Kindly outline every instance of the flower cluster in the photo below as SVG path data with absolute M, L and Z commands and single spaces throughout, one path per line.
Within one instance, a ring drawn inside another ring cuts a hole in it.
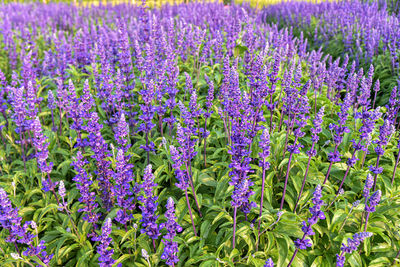
M 97 248 L 97 251 L 100 256 L 98 259 L 100 266 L 101 267 L 107 267 L 112 266 L 115 262 L 115 261 L 112 257 L 114 250 L 109 248 L 110 243 L 111 245 L 112 239 L 110 235 L 112 231 L 111 226 L 112 228 L 112 223 L 110 218 L 107 218 L 104 224 L 101 229 L 102 233 L 98 236 L 93 238 L 93 241 L 97 241 L 100 243 Z
M 133 180 L 134 176 L 132 172 L 133 165 L 128 163 L 122 149 L 119 149 L 117 153 L 116 160 L 116 171 L 114 176 L 115 184 L 113 189 L 113 193 L 116 197 L 116 201 L 117 205 L 121 208 L 117 213 L 117 215 L 115 219 L 123 225 L 126 225 L 129 220 L 133 218 L 132 214 L 127 214 L 127 212 L 132 211 L 135 207 L 133 193 L 133 191 L 130 184 Z
M 35 222 L 31 221 L 28 221 L 21 225 L 22 219 L 18 214 L 18 208 L 13 208 L 7 194 L 3 188 L 0 188 L 0 227 L 9 230 L 9 236 L 4 240 L 9 243 L 14 243 L 14 246 L 18 249 L 17 243 L 24 244 L 28 245 L 27 249 L 21 253 L 25 256 L 38 257 L 47 267 L 53 256 L 53 254 L 48 255 L 46 251 L 45 241 L 41 240 L 35 247 L 34 242 L 35 235 L 29 233 L 28 228 L 30 226 L 36 230 L 37 230 L 37 226 Z
M 91 188 L 90 188 L 93 183 L 91 175 L 87 173 L 84 167 L 88 162 L 83 156 L 81 151 L 78 151 L 76 156 L 71 164 L 74 168 L 77 173 L 73 179 L 76 183 L 76 186 L 79 191 L 81 196 L 80 195 L 79 201 L 83 204 L 82 208 L 77 211 L 81 212 L 85 212 L 83 219 L 93 224 L 97 223 L 100 216 L 95 210 L 98 206 L 96 202 L 96 197 L 95 192 L 91 192 Z
M 144 194 L 140 196 L 137 199 L 143 203 L 140 207 L 142 211 L 142 220 L 141 218 L 142 226 L 141 233 L 145 233 L 152 239 L 158 239 L 160 234 L 159 230 L 159 226 L 156 222 L 158 216 L 155 214 L 157 210 L 158 203 L 157 201 L 158 197 L 154 195 L 153 191 L 157 185 L 154 181 L 154 176 L 152 173 L 152 166 L 148 165 L 145 169 L 142 183 L 140 187 Z
M 365 208 L 365 211 L 368 213 L 374 212 L 376 207 L 379 203 L 381 198 L 381 192 L 382 191 L 378 190 L 375 192 L 369 197 L 368 202 Z
M 92 112 L 86 126 L 83 127 L 84 130 L 88 132 L 87 143 L 94 153 L 91 157 L 96 160 L 96 164 L 97 168 L 96 172 L 100 187 L 101 193 L 101 198 L 107 210 L 111 209 L 113 198 L 112 186 L 111 182 L 111 178 L 113 174 L 112 170 L 109 168 L 111 164 L 107 159 L 109 153 L 108 146 L 101 133 L 103 126 L 99 121 L 98 113 Z
M 120 118 L 115 128 L 115 132 L 114 137 L 116 141 L 124 150 L 126 153 L 126 151 L 129 147 L 127 145 L 128 142 L 129 128 L 128 124 L 126 122 L 124 113 L 122 113 Z
M 274 267 L 274 263 L 272 259 L 270 257 L 265 263 L 264 267 Z
M 367 238 L 372 236 L 373 234 L 369 232 L 362 232 L 354 234 L 352 238 L 348 238 L 346 246 L 343 242 L 341 249 L 341 254 L 337 254 L 337 259 L 336 266 L 339 267 L 344 267 L 345 261 L 345 254 L 347 253 L 349 254 L 357 250 L 358 246 Z
M 306 238 L 315 234 L 313 230 L 312 229 L 312 225 L 316 224 L 317 223 L 319 219 L 323 220 L 325 219 L 325 215 L 323 211 L 322 212 L 321 207 L 325 204 L 323 200 L 321 200 L 322 194 L 322 187 L 318 184 L 313 194 L 312 202 L 314 205 L 310 208 L 310 212 L 312 216 L 309 218 L 307 222 L 303 221 L 302 225 L 302 230 L 304 234 L 302 239 L 298 239 L 295 241 L 295 245 L 297 249 L 306 249 L 307 247 L 311 247 L 311 240 Z
M 265 169 L 269 169 L 270 164 L 265 160 L 269 157 L 271 148 L 270 145 L 270 138 L 269 131 L 268 129 L 264 129 L 260 137 L 259 146 L 260 147 L 262 151 L 259 153 L 260 161 L 260 166 Z
M 325 113 L 325 108 L 324 106 L 320 108 L 320 109 L 316 115 L 314 121 L 313 119 L 313 123 L 314 127 L 310 130 L 312 134 L 311 141 L 312 139 L 313 145 L 312 143 L 312 148 L 308 151 L 307 152 L 308 155 L 314 157 L 316 156 L 317 152 L 315 149 L 315 145 L 319 140 L 319 135 L 322 131 L 322 127 L 321 126 L 323 121 L 324 111 Z
M 167 234 L 163 236 L 163 242 L 165 246 L 164 251 L 161 256 L 161 260 L 162 259 L 166 261 L 167 265 L 172 266 L 180 261 L 177 256 L 178 250 L 178 243 L 173 241 L 173 240 L 177 232 L 181 232 L 182 228 L 176 221 L 174 203 L 173 199 L 170 196 L 167 201 L 165 217 L 167 218 L 167 222 L 160 224 L 160 228 L 164 228 L 167 230 Z
M 175 147 L 171 145 L 170 148 L 171 158 L 173 162 L 172 167 L 174 168 L 176 177 L 178 181 L 176 184 L 177 187 L 184 191 L 188 188 L 189 184 L 188 178 L 185 171 L 181 169 L 184 163 L 182 157 L 180 153 Z

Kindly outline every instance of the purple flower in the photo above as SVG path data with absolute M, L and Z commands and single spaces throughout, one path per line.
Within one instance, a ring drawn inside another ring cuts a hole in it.
M 379 145 L 375 148 L 375 151 L 378 156 L 383 156 L 384 152 L 384 148 L 388 143 L 391 136 L 395 131 L 395 130 L 394 126 L 391 121 L 386 119 L 383 124 L 379 129 L 380 131 L 378 139 L 380 139 L 373 142 L 374 143 Z
M 365 207 L 365 211 L 368 213 L 374 212 L 375 211 L 375 207 L 379 204 L 381 197 L 381 192 L 382 191 L 378 190 L 375 192 L 369 197 L 367 205 Z
M 368 174 L 366 179 L 365 181 L 365 185 L 363 191 L 363 197 L 367 199 L 369 196 L 370 189 L 373 187 L 374 180 L 372 175 Z
M 314 127 L 310 130 L 312 134 L 312 138 L 311 139 L 313 143 L 317 143 L 319 139 L 319 135 L 322 131 L 322 129 L 321 125 L 322 125 L 325 108 L 324 106 L 320 108 L 320 109 L 316 115 L 314 120 L 313 121 Z M 311 153 L 310 150 L 309 153 Z
M 84 118 L 89 119 L 90 117 L 90 110 L 95 106 L 95 102 L 91 94 L 88 80 L 85 80 L 83 87 L 83 93 L 81 97 L 80 98 L 80 103 L 82 106 L 82 111 L 81 116 Z
M 298 239 L 294 241 L 295 246 L 297 249 L 301 249 L 302 250 L 307 249 L 307 248 L 312 246 L 311 241 L 310 239 L 306 239 L 302 238 L 304 239 Z
M 373 90 L 376 92 L 378 92 L 380 89 L 380 83 L 379 79 L 377 79 L 374 86 Z
M 167 222 L 160 224 L 160 229 L 164 227 L 167 231 L 167 234 L 164 235 L 162 241 L 165 245 L 164 250 L 161 256 L 161 259 L 166 260 L 166 264 L 170 266 L 176 265 L 179 261 L 177 256 L 178 250 L 178 243 L 173 241 L 173 240 L 177 232 L 181 232 L 182 228 L 176 221 L 174 203 L 173 199 L 170 196 L 167 201 L 165 217 L 167 218 Z
M 127 32 L 126 25 L 125 25 L 121 23 L 121 24 L 118 30 L 118 42 L 119 46 L 118 55 L 120 67 L 124 76 L 128 86 L 132 86 L 130 84 L 134 77 L 133 71 L 131 54 L 129 41 L 129 37 Z
M 101 198 L 106 209 L 109 210 L 112 206 L 113 196 L 112 187 L 110 179 L 113 175 L 113 171 L 109 168 L 111 164 L 107 159 L 109 153 L 108 146 L 101 133 L 101 130 L 104 126 L 98 122 L 99 118 L 97 112 L 92 112 L 89 120 L 86 125 L 82 128 L 88 132 L 87 143 L 94 153 L 91 157 L 96 160 L 96 172 L 101 192 Z
M 114 137 L 119 145 L 123 147 L 123 148 L 126 153 L 126 147 L 128 140 L 129 131 L 129 127 L 125 119 L 125 115 L 126 114 L 122 113 L 120 118 L 115 128 L 115 132 Z
M 36 229 L 36 223 L 30 221 L 26 222 L 21 226 L 22 218 L 18 214 L 18 208 L 13 208 L 11 202 L 3 188 L 0 188 L 0 227 L 9 230 L 9 236 L 4 240 L 9 243 L 14 243 L 16 247 L 18 243 L 22 243 L 28 245 L 27 249 L 21 253 L 25 256 L 37 256 L 41 261 L 47 265 L 50 261 L 54 255 L 47 255 L 45 243 L 43 240 L 36 246 L 33 245 L 35 236 L 28 232 L 29 224 Z
M 193 90 L 193 86 L 192 81 L 190 75 L 186 72 L 184 73 L 186 81 L 185 90 L 185 96 L 188 92 L 191 96 Z
M 100 242 L 100 243 L 97 248 L 97 252 L 100 256 L 98 259 L 100 266 L 101 267 L 108 267 L 112 266 L 115 262 L 116 261 L 112 258 L 114 251 L 114 250 L 109 248 L 110 243 L 111 245 L 112 239 L 110 235 L 112 231 L 111 226 L 112 228 L 112 223 L 110 218 L 107 218 L 101 230 L 102 231 L 101 235 L 97 236 L 91 240 Z
M 369 165 L 369 169 L 372 173 L 376 174 L 379 174 L 383 172 L 383 168 L 381 167 L 376 167 L 371 165 L 370 167 Z
M 254 194 L 254 192 L 250 190 L 250 183 L 252 182 L 247 179 L 244 179 L 239 185 L 235 186 L 234 190 L 232 194 L 232 199 L 231 203 L 232 207 L 241 207 L 243 212 L 247 214 L 250 212 L 251 208 L 255 207 L 255 203 L 249 200 L 249 197 Z
M 53 165 L 52 161 L 48 164 L 46 163 L 49 153 L 48 149 L 49 143 L 44 135 L 43 135 L 40 121 L 38 117 L 36 117 L 31 124 L 31 126 L 33 134 L 33 144 L 37 151 L 36 156 L 39 168 L 43 173 L 47 173 L 48 174 L 51 172 Z M 43 186 L 44 186 L 43 190 L 45 191 L 54 190 L 55 183 L 54 185 L 51 181 L 49 177 L 48 180 L 44 182 Z
M 52 110 L 53 110 L 57 107 L 56 104 L 53 92 L 50 89 L 48 92 L 48 108 Z
M 212 80 L 211 81 L 207 75 L 205 75 L 205 79 L 209 87 L 208 92 L 206 99 L 206 106 L 207 110 L 204 114 L 205 118 L 209 118 L 211 115 L 212 111 L 209 110 L 212 108 L 213 103 L 212 103 L 214 99 L 214 84 Z
M 342 142 L 344 133 L 348 133 L 349 129 L 345 126 L 348 116 L 348 111 L 352 103 L 351 102 L 351 94 L 347 93 L 344 100 L 342 104 L 340 104 L 340 112 L 338 112 L 338 116 L 339 118 L 337 124 L 333 124 L 333 123 L 329 125 L 329 129 L 334 132 L 333 133 L 333 139 L 335 144 L 335 148 L 334 152 L 330 152 L 328 156 L 328 160 L 331 162 L 340 162 L 341 160 L 341 156 L 339 152 L 338 153 L 337 148 L 341 143 Z M 327 175 L 328 176 L 329 172 Z
M 339 267 L 344 267 L 345 261 L 346 260 L 345 256 L 341 256 L 341 254 L 336 254 L 337 259 L 336 266 Z
M 260 137 L 259 147 L 261 148 L 262 152 L 259 153 L 259 157 L 263 160 L 261 161 L 260 162 L 260 166 L 264 168 L 265 169 L 269 169 L 269 162 L 266 162 L 266 158 L 270 155 L 270 137 L 268 129 L 264 129 Z
M 192 159 L 197 155 L 197 152 L 195 151 L 196 139 L 192 138 L 195 137 L 194 133 L 193 128 L 189 127 L 183 127 L 178 123 L 177 127 L 176 140 L 178 141 L 179 145 L 178 149 L 181 155 L 184 164 L 191 164 Z
M 157 201 L 158 197 L 154 195 L 153 190 L 157 185 L 154 181 L 154 176 L 152 173 L 152 166 L 148 165 L 145 169 L 143 178 L 143 182 L 140 186 L 141 190 L 143 191 L 143 195 L 139 196 L 138 200 L 142 202 L 140 208 L 142 211 L 142 220 L 141 218 L 142 225 L 141 234 L 145 233 L 152 239 L 158 239 L 160 234 L 158 225 L 156 221 L 158 217 L 156 214 L 158 203 Z
M 272 259 L 273 258 L 270 258 L 266 260 L 264 267 L 274 267 L 274 263 Z
M 116 162 L 116 170 L 114 178 L 115 182 L 115 185 L 113 189 L 113 192 L 116 197 L 117 201 L 117 205 L 121 208 L 117 213 L 115 220 L 119 222 L 125 226 L 129 220 L 133 218 L 132 214 L 127 214 L 128 211 L 132 211 L 135 207 L 134 202 L 133 204 L 134 199 L 133 194 L 130 183 L 133 181 L 134 176 L 132 172 L 133 165 L 126 162 L 123 150 L 119 149 L 117 153 Z
M 26 113 L 27 117 L 28 117 L 32 119 L 36 117 L 38 112 L 38 110 L 36 107 L 38 100 L 36 97 L 36 91 L 32 83 L 32 81 L 29 81 L 27 85 L 26 92 L 26 93 L 27 112 Z
M 41 240 L 37 246 L 33 246 L 31 243 L 30 245 L 22 254 L 25 256 L 30 256 L 32 257 L 37 256 L 44 264 L 48 265 L 54 255 L 53 254 L 49 255 L 47 254 L 46 250 L 45 241 L 43 240 Z
M 88 175 L 84 168 L 88 162 L 82 155 L 81 151 L 78 151 L 76 156 L 71 164 L 74 168 L 77 173 L 73 179 L 76 183 L 76 186 L 80 193 L 79 202 L 83 204 L 83 208 L 79 209 L 78 212 L 85 212 L 85 215 L 83 216 L 83 220 L 87 221 L 93 224 L 97 223 L 98 219 L 99 219 L 100 215 L 95 212 L 95 210 L 99 205 L 95 202 L 96 196 L 95 192 L 91 192 L 90 186 L 93 184 L 92 177 Z
M 16 242 L 18 238 L 23 236 L 25 231 L 21 226 L 22 218 L 18 214 L 18 208 L 13 208 L 11 203 L 6 192 L 3 188 L 0 188 L 0 226 L 5 229 L 9 229 L 9 235 L 6 239 L 6 242 Z
M 344 267 L 345 259 L 345 254 L 348 253 L 352 253 L 352 252 L 357 250 L 358 246 L 367 238 L 372 236 L 373 234 L 369 232 L 361 232 L 353 235 L 353 237 L 347 239 L 347 244 L 346 246 L 343 242 L 341 248 L 341 254 L 337 254 L 337 261 L 336 266 L 339 267 Z
M 297 249 L 306 249 L 306 248 L 311 246 L 311 240 L 305 238 L 307 237 L 315 234 L 311 227 L 318 222 L 319 219 L 323 220 L 324 218 L 325 220 L 325 215 L 323 211 L 321 211 L 321 207 L 325 204 L 323 200 L 321 200 L 322 194 L 322 189 L 321 185 L 317 185 L 317 186 L 313 194 L 312 202 L 314 205 L 308 209 L 311 211 L 309 212 L 313 215 L 306 221 L 308 222 L 303 221 L 303 223 L 302 230 L 304 234 L 302 239 L 298 239 L 295 241 L 295 245 Z
M 151 130 L 155 125 L 152 121 L 154 116 L 155 111 L 155 107 L 151 104 L 154 97 L 156 89 L 156 85 L 152 79 L 149 83 L 143 83 L 143 88 L 140 93 L 145 104 L 140 105 L 142 113 L 138 118 L 143 122 L 139 126 L 137 131 L 139 132 L 141 131 L 145 133 L 146 137 L 146 145 L 140 147 L 147 152 L 154 151 L 154 143 L 148 140 L 148 136 Z M 148 161 L 149 163 L 149 158 Z
M 26 103 L 23 97 L 24 89 L 23 87 L 19 88 L 13 88 L 12 95 L 12 106 L 14 110 L 14 113 L 12 117 L 14 121 L 17 126 L 16 131 L 18 133 L 22 133 L 24 130 L 24 125 L 26 114 Z
M 173 163 L 171 167 L 175 169 L 175 174 L 178 181 L 176 184 L 177 187 L 184 191 L 188 188 L 189 184 L 188 178 L 186 174 L 187 173 L 180 168 L 184 165 L 183 161 L 182 156 L 178 150 L 173 146 L 171 144 L 170 148 L 171 158 Z

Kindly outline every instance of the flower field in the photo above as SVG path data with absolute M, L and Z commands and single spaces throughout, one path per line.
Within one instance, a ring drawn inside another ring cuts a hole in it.
M 353 1 L 328 3 L 286 2 L 259 9 L 246 4 L 199 3 L 165 4 L 158 8 L 149 8 L 145 3 L 89 6 L 60 3 L 0 3 L 0 266 L 324 266 L 400 266 L 400 115 L 400 17 L 396 3 Z

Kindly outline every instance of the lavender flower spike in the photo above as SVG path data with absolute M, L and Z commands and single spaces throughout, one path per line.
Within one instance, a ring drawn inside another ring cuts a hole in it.
M 94 241 L 99 241 L 100 243 L 97 249 L 97 253 L 100 255 L 99 260 L 98 258 L 100 267 L 108 267 L 112 266 L 115 262 L 115 260 L 111 258 L 114 252 L 114 250 L 113 249 L 109 249 L 109 246 L 112 241 L 112 238 L 108 236 L 110 235 L 112 231 L 111 226 L 112 226 L 111 219 L 107 218 L 101 230 L 102 230 L 102 234 L 97 237 L 93 238 Z
M 153 246 L 155 250 L 155 240 L 160 236 L 159 227 L 156 221 L 158 217 L 156 214 L 158 203 L 157 201 L 158 197 L 154 195 L 153 189 L 158 185 L 154 181 L 154 176 L 152 173 L 152 165 L 148 165 L 145 169 L 144 173 L 143 182 L 140 186 L 141 190 L 143 191 L 144 195 L 138 197 L 138 200 L 142 202 L 142 206 L 140 208 L 142 211 L 142 218 L 141 220 L 143 229 L 140 230 L 142 234 L 146 233 L 149 238 L 153 239 Z
M 391 185 L 393 186 L 394 181 L 397 167 L 399 163 L 400 157 L 400 138 L 399 136 L 398 145 L 397 143 L 398 154 L 394 167 L 392 176 Z
M 381 191 L 379 190 L 375 191 L 368 200 L 368 202 L 366 206 L 365 205 L 365 210 L 367 213 L 365 221 L 364 231 L 366 231 L 368 223 L 368 221 L 370 213 L 374 212 L 376 207 L 379 203 L 381 198 Z
M 48 92 L 48 107 L 51 111 L 52 123 L 52 130 L 55 131 L 56 131 L 56 129 L 54 117 L 54 108 L 55 110 L 57 106 L 56 103 L 55 98 L 53 93 L 50 89 Z
M 116 197 L 117 203 L 116 203 L 121 209 L 117 213 L 115 220 L 124 225 L 127 230 L 127 224 L 129 220 L 133 218 L 132 214 L 127 213 L 135 208 L 133 193 L 130 185 L 133 180 L 134 176 L 132 172 L 133 165 L 128 163 L 126 158 L 122 149 L 119 149 L 117 153 L 116 161 L 115 184 L 113 190 Z
M 375 143 L 379 145 L 374 149 L 376 154 L 377 154 L 377 159 L 376 164 L 375 166 L 371 166 L 369 167 L 370 171 L 374 173 L 375 174 L 374 179 L 374 183 L 373 190 L 375 190 L 376 189 L 377 175 L 383 172 L 383 168 L 379 166 L 380 158 L 384 155 L 385 151 L 385 147 L 388 143 L 390 139 L 391 136 L 395 131 L 394 125 L 392 123 L 389 119 L 386 119 L 383 124 L 380 128 L 379 127 L 380 133 L 378 139 L 380 139 L 374 142 Z
M 176 221 L 174 203 L 173 199 L 170 196 L 167 201 L 165 217 L 167 218 L 167 222 L 160 224 L 160 228 L 164 228 L 167 230 L 167 234 L 163 238 L 162 242 L 163 242 L 165 246 L 164 251 L 161 256 L 161 259 L 166 260 L 166 264 L 170 266 L 176 266 L 174 265 L 180 261 L 177 256 L 178 250 L 178 243 L 173 241 L 173 240 L 177 232 L 181 232 L 182 228 Z
M 274 263 L 272 259 L 270 257 L 265 263 L 264 267 L 274 267 Z
M 314 128 L 311 129 L 312 137 L 311 139 L 313 143 L 311 148 L 307 153 L 309 157 L 307 167 L 305 173 L 300 191 L 293 211 L 296 212 L 297 207 L 301 197 L 305 185 L 311 160 L 311 158 L 316 156 L 317 155 L 317 151 L 315 150 L 315 146 L 319 140 L 319 135 L 322 131 L 322 129 L 321 125 L 322 125 L 325 108 L 324 106 L 320 108 L 320 109 L 316 115 L 314 121 L 313 119 Z
M 348 253 L 352 253 L 352 252 L 357 250 L 358 246 L 367 238 L 372 236 L 373 234 L 369 232 L 360 232 L 362 233 L 358 233 L 354 234 L 352 239 L 348 237 L 347 244 L 346 246 L 343 242 L 342 245 L 341 250 L 341 254 L 337 254 L 337 261 L 336 266 L 339 267 L 344 267 L 345 259 L 345 254 Z
M 125 153 L 129 147 L 127 146 L 128 140 L 129 131 L 129 127 L 126 121 L 124 112 L 122 113 L 119 121 L 118 122 L 116 127 L 115 128 L 115 132 L 114 137 L 118 144 L 119 145 L 123 147 Z
M 288 265 L 288 267 L 291 265 L 299 249 L 306 249 L 312 245 L 310 239 L 306 239 L 308 236 L 315 235 L 314 231 L 312 229 L 312 225 L 317 223 L 319 219 L 323 220 L 325 219 L 325 215 L 323 211 L 321 211 L 321 207 L 326 204 L 321 200 L 322 194 L 322 189 L 321 185 L 317 185 L 313 195 L 312 202 L 314 206 L 309 208 L 311 214 L 313 215 L 309 218 L 307 222 L 303 221 L 303 225 L 302 230 L 304 234 L 303 235 L 302 239 L 298 239 L 294 242 L 296 249 Z
M 262 150 L 262 152 L 258 154 L 262 160 L 261 162 L 260 160 L 260 165 L 262 168 L 262 185 L 261 194 L 260 209 L 259 214 L 258 231 L 260 231 L 262 213 L 265 183 L 265 173 L 268 168 L 269 170 L 269 162 L 266 161 L 266 159 L 270 154 L 270 139 L 269 130 L 265 128 L 260 138 L 259 146 Z
M 0 227 L 9 230 L 9 236 L 4 240 L 8 243 L 13 243 L 18 253 L 17 255 L 20 256 L 21 254 L 19 249 L 17 243 L 20 243 L 28 245 L 27 249 L 22 253 L 23 256 L 38 257 L 47 267 L 53 255 L 48 255 L 46 251 L 45 252 L 46 247 L 43 240 L 35 247 L 34 242 L 35 235 L 32 234 L 27 231 L 30 224 L 36 230 L 36 222 L 27 221 L 22 226 L 22 218 L 18 214 L 18 208 L 13 208 L 7 194 L 3 188 L 0 188 Z

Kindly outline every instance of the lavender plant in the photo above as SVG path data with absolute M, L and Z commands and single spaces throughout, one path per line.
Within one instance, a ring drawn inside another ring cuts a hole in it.
M 386 11 L 383 3 L 353 1 L 325 3 L 283 3 L 260 10 L 247 4 L 191 3 L 155 6 L 151 3 L 90 6 L 59 3 L 2 3 L 0 7 L 0 95 L 0 187 L 10 193 L 8 200 L 0 193 L 3 204 L 0 209 L 0 265 L 81 266 L 156 265 L 163 261 L 169 266 L 188 265 L 242 265 L 267 266 L 300 263 L 309 266 L 342 264 L 348 252 L 362 265 L 387 264 L 397 260 L 399 248 L 395 222 L 400 217 L 395 200 L 399 190 L 395 183 L 388 187 L 390 178 L 398 179 L 399 92 L 396 87 L 398 64 L 398 18 Z M 355 234 L 360 226 L 375 236 L 354 252 L 354 246 L 362 237 L 358 234 L 338 252 L 343 239 Z M 265 14 L 274 15 L 278 23 L 265 23 Z M 385 222 L 387 227 L 377 227 L 376 217 Z M 328 208 L 323 208 L 323 199 L 333 200 Z M 368 175 L 363 188 L 360 182 L 370 169 L 372 175 Z M 285 202 L 293 211 L 283 211 Z M 51 195 L 43 191 L 42 187 L 51 191 Z M 311 116 L 313 125 L 307 125 Z M 309 196 L 318 184 L 313 196 Z

